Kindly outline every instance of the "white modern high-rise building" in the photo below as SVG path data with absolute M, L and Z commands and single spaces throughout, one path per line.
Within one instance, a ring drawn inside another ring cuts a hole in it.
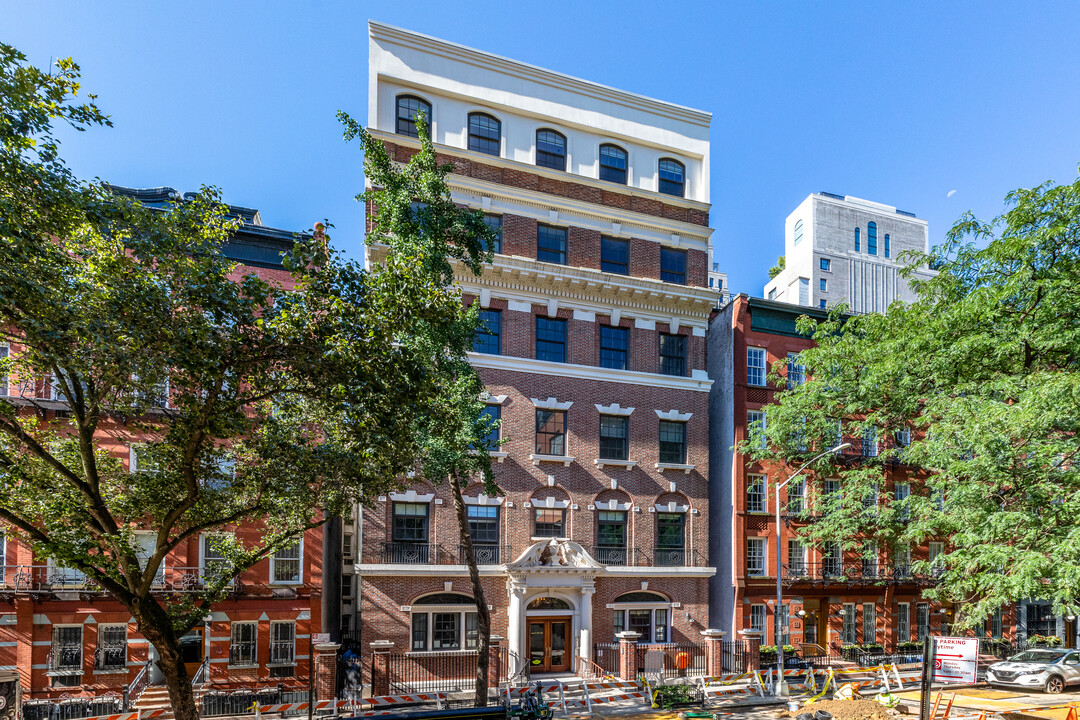
M 785 220 L 785 269 L 765 286 L 764 295 L 767 299 L 809 307 L 826 308 L 843 301 L 853 313 L 883 312 L 893 300 L 912 301 L 916 296 L 900 272 L 906 263 L 902 253 L 911 250 L 924 252 L 929 250 L 927 222 L 895 207 L 854 197 L 822 192 L 809 195 Z M 930 277 L 933 273 L 924 265 L 916 270 L 916 278 Z

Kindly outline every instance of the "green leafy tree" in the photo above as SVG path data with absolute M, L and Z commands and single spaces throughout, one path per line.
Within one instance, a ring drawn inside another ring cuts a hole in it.
M 461 547 L 469 570 L 478 617 L 478 659 L 475 690 L 476 706 L 487 705 L 490 632 L 490 616 L 474 553 L 462 492 L 471 481 L 481 481 L 489 495 L 502 494 L 493 478 L 487 438 L 494 423 L 484 414 L 483 385 L 466 357 L 479 327 L 478 304 L 469 309 L 462 304 L 452 323 L 443 318 L 425 331 L 432 372 L 440 389 L 436 409 L 417 418 L 414 430 L 421 451 L 418 457 L 418 477 L 433 484 L 446 483 L 452 491 Z M 391 161 L 382 142 L 371 136 L 346 113 L 339 113 L 347 142 L 358 138 L 364 151 L 366 177 L 372 189 L 358 197 L 374 208 L 373 226 L 365 240 L 380 259 L 384 248 L 428 244 L 431 237 L 446 238 L 444 255 L 429 254 L 429 271 L 449 284 L 453 281 L 455 263 L 479 275 L 483 259 L 490 261 L 495 232 L 485 224 L 483 212 L 462 209 L 453 202 L 445 178 L 454 166 L 439 165 L 422 116 L 418 120 L 421 149 L 404 168 Z
M 769 269 L 768 274 L 770 279 L 773 279 L 779 275 L 786 267 L 786 260 L 785 256 L 779 256 L 776 264 Z
M 858 548 L 864 537 L 877 538 L 883 547 L 917 546 L 934 538 L 945 542 L 945 552 L 932 567 L 925 561 L 914 563 L 913 572 L 938 579 L 926 595 L 957 604 L 957 627 L 974 628 L 1003 605 L 1031 597 L 1050 599 L 1059 612 L 1076 614 L 1080 599 L 1080 476 L 1080 298 L 1075 281 L 1080 275 L 1080 180 L 1067 185 L 1046 184 L 1009 193 L 1004 213 L 987 223 L 965 214 L 949 231 L 946 243 L 931 256 L 916 254 L 906 258 L 912 268 L 935 261 L 939 274 L 917 285 L 918 301 L 892 304 L 886 313 L 843 318 L 837 313 L 818 325 L 802 317 L 801 329 L 812 334 L 817 346 L 801 353 L 810 378 L 767 409 L 767 449 L 745 446 L 759 460 L 795 462 L 838 441 L 838 423 L 856 448 L 876 437 L 881 454 L 847 465 L 830 456 L 816 465 L 818 476 L 841 477 L 842 492 L 821 500 L 806 532 L 813 543 L 839 538 L 847 549 Z M 887 496 L 875 513 L 863 504 L 899 464 L 913 469 L 912 495 L 899 503 Z
M 428 448 L 417 429 L 446 406 L 445 339 L 462 321 L 461 299 L 446 270 L 447 257 L 477 268 L 480 254 L 476 241 L 455 233 L 397 235 L 379 265 L 368 270 L 335 252 L 323 232 L 298 240 L 285 262 L 291 276 L 284 287 L 238 270 L 221 252 L 234 228 L 212 189 L 163 210 L 145 207 L 75 178 L 61 160 L 52 125 L 61 120 L 80 129 L 109 122 L 93 102 L 77 104 L 78 66 L 62 60 L 55 75 L 32 68 L 15 48 L 0 45 L 0 334 L 13 350 L 0 369 L 12 384 L 51 385 L 70 414 L 60 419 L 34 398 L 0 397 L 0 519 L 33 545 L 36 555 L 77 571 L 129 610 L 140 632 L 156 648 L 176 718 L 194 720 L 198 715 L 178 642 L 228 590 L 233 578 L 341 510 L 390 490 Z M 192 577 L 185 593 L 162 592 L 159 580 L 167 554 L 207 533 L 214 533 L 222 561 Z M 139 472 L 128 472 L 115 448 L 136 443 Z M 135 530 L 153 531 L 152 548 L 136 540 Z

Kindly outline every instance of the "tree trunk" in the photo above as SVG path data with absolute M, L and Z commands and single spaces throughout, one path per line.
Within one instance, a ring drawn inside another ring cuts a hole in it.
M 453 492 L 455 508 L 458 520 L 460 540 L 468 567 L 478 614 L 478 627 L 479 635 L 476 682 L 475 687 L 475 706 L 484 708 L 488 703 L 488 678 L 490 655 L 490 616 L 477 566 L 460 485 L 456 476 L 451 476 L 450 483 Z
M 158 665 L 164 676 L 169 695 L 171 709 L 176 720 L 199 720 L 199 714 L 195 701 L 191 680 L 182 659 L 177 635 L 167 612 L 151 598 L 147 598 L 130 609 L 136 621 L 138 630 L 155 648 L 159 655 Z

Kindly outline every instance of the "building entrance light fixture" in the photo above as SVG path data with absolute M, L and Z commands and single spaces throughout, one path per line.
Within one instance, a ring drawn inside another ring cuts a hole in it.
M 774 637 L 777 653 L 778 672 L 777 691 L 777 696 L 788 696 L 790 691 L 783 674 L 784 664 L 784 644 L 782 640 L 781 626 L 782 608 L 782 575 L 781 552 L 780 509 L 780 491 L 793 480 L 797 478 L 812 464 L 823 457 L 837 452 L 851 446 L 850 442 L 844 442 L 816 455 L 801 466 L 782 483 L 778 484 L 775 491 L 775 561 L 776 583 L 776 606 L 774 610 Z M 805 610 L 799 610 L 799 617 L 805 617 Z

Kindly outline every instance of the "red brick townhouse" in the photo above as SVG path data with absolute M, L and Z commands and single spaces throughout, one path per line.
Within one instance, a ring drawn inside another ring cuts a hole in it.
M 388 26 L 370 23 L 369 129 L 402 162 L 418 149 L 415 115 L 426 113 L 440 158 L 456 166 L 449 180 L 455 201 L 482 210 L 502 235 L 493 261 L 478 278 L 465 271 L 458 277 L 467 303 L 479 303 L 488 332 L 477 337 L 471 358 L 487 387 L 487 412 L 502 422 L 495 475 L 504 495 L 489 498 L 474 486 L 466 491 L 469 522 L 496 634 L 505 638 L 514 671 L 528 665 L 534 673 L 572 670 L 620 632 L 636 632 L 641 643 L 698 642 L 707 626 L 708 579 L 714 572 L 708 557 L 708 380 L 705 370 L 705 329 L 719 294 L 709 287 L 709 114 L 618 90 Z M 466 652 L 477 643 L 474 603 L 448 490 L 414 483 L 363 508 L 359 564 L 345 568 L 359 576 L 358 625 L 364 651 L 376 640 L 419 661 L 437 651 Z M 381 248 L 368 246 L 368 263 L 379 262 Z
M 952 610 L 922 596 L 934 578 L 916 575 L 911 566 L 914 561 L 931 559 L 944 550 L 944 537 L 917 547 L 886 548 L 867 540 L 860 549 L 843 552 L 837 542 L 815 550 L 805 546 L 797 533 L 805 523 L 795 516 L 804 508 L 811 508 L 822 494 L 840 491 L 840 480 L 808 476 L 781 489 L 781 562 L 777 569 L 775 543 L 775 482 L 785 480 L 794 469 L 749 462 L 748 456 L 726 450 L 746 440 L 749 426 L 762 421 L 764 407 L 775 400 L 782 389 L 770 385 L 766 377 L 776 361 L 786 361 L 788 382 L 800 382 L 805 375 L 796 355 L 812 343 L 795 329 L 799 315 L 824 318 L 825 310 L 737 295 L 712 319 L 709 338 L 710 375 L 714 378 L 712 432 L 712 552 L 717 568 L 710 605 L 714 626 L 727 631 L 754 630 L 762 632 L 765 644 L 775 645 L 776 572 L 783 573 L 782 640 L 788 644 L 816 644 L 836 655 L 844 645 L 877 644 L 891 650 L 900 642 L 920 641 L 927 635 L 947 634 Z M 913 493 L 923 493 L 920 470 L 897 463 L 885 464 L 875 503 L 902 499 Z M 910 442 L 910 436 L 881 437 L 843 432 L 843 440 L 852 446 L 842 451 L 842 462 L 859 462 L 878 455 L 884 448 Z M 1011 636 L 1015 618 L 1010 607 L 987 623 L 987 634 L 996 637 Z
M 155 650 L 138 634 L 133 620 L 122 606 L 94 586 L 78 571 L 62 567 L 43 557 L 18 534 L 0 525 L 0 670 L 18 671 L 25 700 L 122 695 L 155 656 Z M 182 641 L 191 675 L 207 660 L 206 688 L 217 689 L 281 684 L 306 688 L 312 629 L 319 632 L 322 577 L 322 530 L 308 531 L 300 542 L 238 576 L 229 595 Z M 287 283 L 292 279 L 281 266 L 280 251 L 292 249 L 293 233 L 263 226 L 257 210 L 230 208 L 246 222 L 225 247 L 225 254 L 239 263 L 238 273 L 255 271 L 269 281 Z M 167 557 L 155 591 L 180 596 L 198 588 L 216 553 L 205 535 L 183 545 Z M 9 377 L 0 388 L 5 400 L 27 413 L 38 412 L 47 423 L 64 417 L 70 410 L 57 396 L 48 377 Z M 130 434 L 107 418 L 100 429 L 102 445 L 126 463 L 131 472 L 153 471 L 138 464 L 138 438 L 116 441 Z M 168 187 L 149 190 L 116 189 L 150 204 L 164 204 L 178 193 Z M 150 685 L 164 681 L 156 667 L 151 666 L 147 672 Z M 19 353 L 18 345 L 4 346 L 0 353 Z M 168 405 L 167 392 L 159 399 L 163 409 Z M 242 536 L 253 529 L 240 527 L 235 530 Z

